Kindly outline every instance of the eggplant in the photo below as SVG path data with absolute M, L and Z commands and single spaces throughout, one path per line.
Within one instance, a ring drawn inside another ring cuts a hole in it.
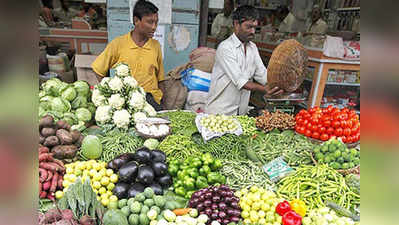
M 113 167 L 115 167 L 117 171 L 118 170 L 124 165 L 130 161 L 134 159 L 133 158 L 134 154 L 132 153 L 125 153 L 120 155 L 119 156 L 112 160 Z
M 134 155 L 134 160 L 136 161 L 140 164 L 145 164 L 150 162 L 151 160 L 151 152 L 148 148 L 144 147 L 138 149 Z
M 129 185 L 125 183 L 121 182 L 116 184 L 112 191 L 114 195 L 118 197 L 118 199 L 127 198 L 127 194 L 129 187 Z
M 131 185 L 127 193 L 127 197 L 129 198 L 133 198 L 134 197 L 139 193 L 143 192 L 145 188 L 146 187 L 139 183 L 135 183 Z
M 119 170 L 118 175 L 120 180 L 127 183 L 131 183 L 135 181 L 138 171 L 138 165 L 135 161 L 131 161 L 126 164 L 122 166 Z
M 108 162 L 107 165 L 107 169 L 111 169 L 115 172 L 119 171 L 118 170 L 118 169 L 114 163 L 114 161 L 112 160 Z
M 157 150 L 152 150 L 151 153 L 151 161 L 156 162 L 166 162 L 166 155 L 163 151 Z
M 154 178 L 154 172 L 150 166 L 140 166 L 138 170 L 137 179 L 137 181 L 143 184 L 151 184 L 153 182 Z
M 172 178 L 169 174 L 167 174 L 165 175 L 157 178 L 157 182 L 164 188 L 170 187 L 172 184 L 173 183 Z
M 152 183 L 149 187 L 154 190 L 155 195 L 163 195 L 163 190 L 160 184 L 156 183 Z
M 168 167 L 166 163 L 160 162 L 156 162 L 152 163 L 152 168 L 156 176 L 159 177 L 165 175 L 168 171 Z

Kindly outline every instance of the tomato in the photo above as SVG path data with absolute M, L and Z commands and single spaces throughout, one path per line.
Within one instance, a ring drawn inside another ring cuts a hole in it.
M 314 125 L 315 125 L 319 124 L 319 120 L 316 118 L 312 117 L 311 119 L 311 123 Z
M 302 116 L 306 113 L 307 113 L 307 110 L 303 109 L 301 109 L 298 114 Z
M 333 135 L 335 132 L 334 128 L 330 127 L 327 128 L 327 132 L 329 135 Z
M 308 124 L 308 120 L 307 119 L 303 119 L 303 121 L 302 125 L 306 126 Z
M 312 137 L 312 138 L 317 139 L 321 138 L 320 137 L 320 134 L 317 132 L 313 132 Z
M 327 141 L 329 139 L 329 135 L 325 133 L 324 132 L 321 136 L 320 134 L 320 139 L 323 141 Z
M 308 129 L 305 131 L 305 136 L 310 137 L 312 136 L 312 131 Z
M 349 109 L 345 107 L 345 108 L 342 109 L 341 112 L 348 113 L 351 111 Z
M 295 116 L 295 119 L 296 121 L 303 118 L 302 117 L 302 116 L 298 114 Z
M 353 119 L 354 119 L 358 121 L 359 119 L 359 117 L 356 113 L 355 115 L 350 118 Z
M 340 113 L 335 113 L 337 114 L 333 114 L 333 119 L 339 121 L 341 121 L 342 120 L 341 115 Z
M 353 121 L 352 120 L 348 120 L 346 121 L 347 125 L 346 127 L 348 128 L 352 128 L 353 126 Z
M 307 129 L 310 130 L 312 129 L 312 124 L 310 123 L 309 122 L 306 126 Z
M 301 118 L 297 120 L 296 123 L 296 124 L 301 125 L 303 125 L 304 120 Z
M 314 132 L 316 132 L 318 130 L 318 126 L 316 125 L 312 125 L 311 131 L 312 130 Z
M 306 112 L 303 116 L 304 119 L 310 119 L 311 118 L 311 114 L 307 113 Z
M 323 108 L 322 110 L 322 114 L 328 114 L 328 109 L 327 108 Z
M 322 121 L 330 121 L 331 119 L 331 117 L 327 115 L 323 115 L 322 117 Z
M 356 134 L 356 141 L 360 141 L 360 132 Z
M 347 142 L 348 143 L 353 143 L 353 137 L 351 136 L 346 136 Z
M 336 128 L 334 134 L 337 136 L 342 136 L 343 132 L 343 129 L 341 127 L 337 127 L 339 128 Z
M 347 128 L 348 126 L 348 124 L 346 120 L 343 120 L 339 123 L 341 123 L 341 127 L 343 128 Z
M 298 133 L 302 134 L 305 134 L 306 128 L 303 126 L 301 126 L 299 131 L 301 131 Z
M 347 143 L 347 139 L 346 136 L 342 136 L 340 137 L 343 142 L 346 143 Z
M 340 121 L 335 120 L 332 122 L 332 126 L 335 128 L 339 128 L 340 126 Z
M 296 126 L 295 129 L 296 132 L 299 133 L 300 133 L 300 126 Z
M 343 120 L 347 120 L 349 118 L 347 113 L 341 113 L 341 119 Z
M 346 136 L 350 136 L 352 131 L 351 132 L 351 128 L 346 128 L 343 130 L 343 134 Z
M 318 127 L 318 132 L 321 134 L 325 133 L 327 129 L 325 127 L 321 126 L 322 127 Z
M 327 108 L 328 113 L 331 113 L 333 109 L 333 106 L 331 105 L 330 104 Z
M 331 121 L 329 120 L 325 120 L 324 122 L 323 120 L 323 125 L 326 127 L 330 127 L 331 125 Z

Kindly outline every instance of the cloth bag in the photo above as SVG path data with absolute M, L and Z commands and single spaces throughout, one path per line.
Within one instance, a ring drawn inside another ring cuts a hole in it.
M 159 87 L 163 93 L 163 97 L 161 103 L 164 110 L 183 109 L 187 96 L 188 92 L 187 87 L 184 86 L 181 81 L 181 77 L 180 73 L 184 70 L 190 67 L 189 63 L 179 66 L 172 70 L 165 76 L 165 80 L 159 82 Z

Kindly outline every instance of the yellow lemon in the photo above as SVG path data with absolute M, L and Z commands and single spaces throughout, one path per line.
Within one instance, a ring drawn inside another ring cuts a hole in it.
M 110 180 L 112 183 L 116 183 L 118 180 L 118 175 L 117 174 L 113 174 L 110 176 Z
M 94 169 L 92 169 L 89 171 L 89 175 L 92 177 L 98 172 Z
M 74 173 L 74 169 L 71 167 L 67 167 L 66 169 L 66 173 L 69 174 L 73 174 Z
M 107 193 L 103 193 L 105 194 L 101 194 L 101 199 L 108 199 L 108 197 L 109 197 Z
M 255 210 L 259 210 L 261 207 L 261 205 L 259 201 L 257 201 L 252 204 L 252 209 Z
M 244 211 L 250 211 L 251 209 L 251 207 L 249 205 L 245 204 L 244 204 L 242 208 Z
M 63 191 L 57 191 L 55 194 L 56 199 L 59 199 L 63 197 L 64 193 Z
M 88 170 L 92 169 L 92 164 L 91 164 L 88 162 L 86 162 L 85 165 L 85 169 Z
M 257 222 L 259 218 L 256 211 L 250 211 L 250 217 L 251 221 L 256 222 Z
M 247 219 L 244 220 L 244 223 L 247 224 L 251 224 L 251 220 L 247 218 Z
M 113 193 L 112 192 L 108 190 L 106 193 L 109 198 Z
M 98 201 L 101 201 L 101 197 L 99 196 L 96 197 Z
M 259 210 L 261 211 L 257 211 L 259 212 L 257 213 L 260 218 L 265 218 L 266 214 L 263 210 Z
M 241 190 L 241 194 L 244 195 L 246 195 L 248 193 L 248 189 L 245 188 Z
M 110 183 L 107 185 L 107 189 L 111 191 L 114 189 L 115 185 L 114 183 Z
M 263 224 L 261 225 L 266 224 L 266 220 L 264 218 L 260 218 L 262 219 L 259 219 L 258 224 Z
M 107 177 L 102 177 L 100 182 L 103 186 L 107 186 L 110 182 L 110 179 Z
M 262 211 L 266 212 L 270 210 L 270 205 L 266 203 L 262 204 L 261 207 Z
M 261 197 L 261 199 L 265 201 L 269 199 L 269 195 L 267 193 L 263 193 Z
M 78 169 L 77 168 L 74 172 L 75 175 L 78 176 L 82 175 L 82 170 Z
M 113 195 L 112 194 L 109 198 L 110 201 L 113 202 L 118 201 L 118 200 L 117 196 Z
M 95 189 L 99 189 L 101 187 L 101 183 L 99 181 L 95 181 L 93 182 L 93 186 Z
M 75 174 L 70 174 L 69 176 L 69 180 L 71 183 L 75 183 L 76 179 L 77 178 Z
M 106 169 L 106 174 L 109 178 L 113 173 L 113 170 L 111 169 Z
M 100 164 L 96 162 L 97 163 L 93 163 L 93 169 L 97 170 L 97 171 L 101 169 L 101 165 Z
M 249 218 L 249 211 L 243 210 L 241 214 L 242 218 L 247 219 L 245 218 Z
M 102 168 L 106 168 L 107 164 L 106 162 L 100 162 L 100 167 Z
M 104 199 L 103 197 L 101 200 L 101 204 L 102 202 L 103 206 L 107 206 L 109 203 L 109 199 L 107 198 Z
M 101 194 L 107 193 L 105 192 L 107 191 L 104 187 L 100 187 L 102 188 L 99 188 L 98 192 Z
M 101 168 L 99 171 L 99 172 L 102 176 L 106 176 L 106 169 L 105 168 Z
M 93 180 L 96 181 L 100 181 L 102 177 L 99 173 L 97 173 L 93 176 Z
M 254 193 L 258 191 L 260 189 L 256 186 L 252 186 L 250 189 L 250 191 Z

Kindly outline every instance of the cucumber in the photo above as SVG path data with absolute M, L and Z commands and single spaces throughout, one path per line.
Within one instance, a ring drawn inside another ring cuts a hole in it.
M 331 202 L 328 202 L 326 203 L 327 207 L 328 207 L 332 209 L 338 214 L 342 216 L 348 217 L 354 220 L 355 221 L 360 221 L 360 216 L 357 215 L 344 208 L 340 206 L 335 203 Z

